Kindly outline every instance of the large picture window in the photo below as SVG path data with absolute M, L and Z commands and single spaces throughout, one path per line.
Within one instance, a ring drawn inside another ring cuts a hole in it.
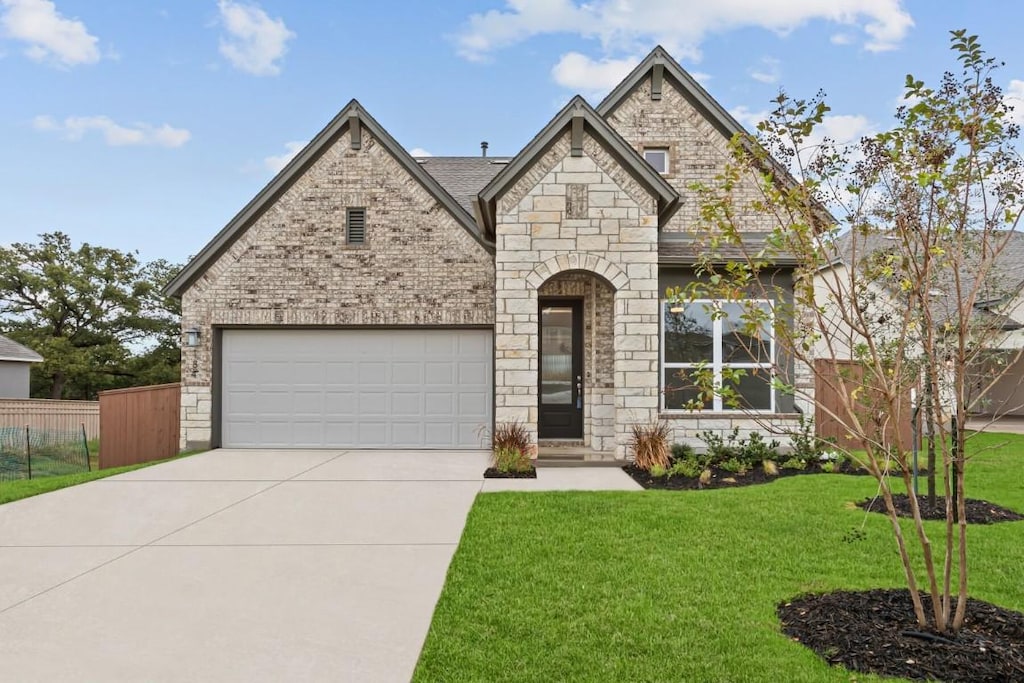
M 772 362 L 775 356 L 773 310 L 770 301 L 760 300 L 746 302 L 700 300 L 681 304 L 663 303 L 662 330 L 662 391 L 664 411 L 685 410 L 695 406 L 714 411 L 743 410 L 775 411 L 775 403 L 771 383 Z M 722 387 L 725 381 L 738 399 L 738 406 L 724 399 L 718 390 L 712 396 L 702 396 L 696 380 L 710 372 L 715 387 Z

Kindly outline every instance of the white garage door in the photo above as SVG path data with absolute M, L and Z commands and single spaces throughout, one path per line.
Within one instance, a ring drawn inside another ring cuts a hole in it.
M 486 330 L 224 330 L 222 340 L 222 442 L 225 447 L 364 448 L 480 448 L 480 426 L 491 427 L 492 389 L 492 334 Z

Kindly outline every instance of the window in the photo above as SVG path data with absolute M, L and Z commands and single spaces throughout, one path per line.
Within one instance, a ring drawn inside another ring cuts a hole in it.
M 346 242 L 349 244 L 364 244 L 366 237 L 366 208 L 347 208 L 346 233 Z
M 658 173 L 664 175 L 669 173 L 669 150 L 666 148 L 646 148 L 644 151 L 644 158 Z
M 695 379 L 697 374 L 710 372 L 716 387 L 722 387 L 723 373 L 730 376 L 730 370 L 744 371 L 730 383 L 739 398 L 739 406 L 731 405 L 717 393 L 703 402 L 703 409 L 717 411 L 741 409 L 774 411 L 774 393 L 771 387 L 772 362 L 775 356 L 772 305 L 765 299 L 741 304 L 734 301 L 704 301 L 686 302 L 680 306 L 663 302 L 662 347 L 662 371 L 663 409 L 668 410 L 685 410 L 700 398 Z M 751 303 L 755 304 L 757 311 L 750 311 Z

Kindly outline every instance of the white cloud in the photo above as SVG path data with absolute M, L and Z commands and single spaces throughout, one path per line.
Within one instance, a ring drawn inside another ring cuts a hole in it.
M 280 73 L 280 62 L 287 50 L 287 43 L 297 35 L 287 28 L 282 18 L 272 19 L 258 6 L 244 4 L 230 0 L 219 0 L 218 5 L 221 21 L 227 33 L 220 41 L 219 51 L 233 66 L 248 73 L 259 76 L 275 75 Z
M 1004 92 L 1003 100 L 1006 105 L 1012 108 L 1010 115 L 1010 119 L 1015 123 L 1024 127 L 1024 80 L 1012 79 Z
M 273 155 L 263 158 L 264 167 L 276 174 L 284 168 L 291 160 L 297 154 L 308 144 L 306 141 L 291 141 L 284 144 L 285 151 L 278 155 Z
M 785 0 L 770 2 L 762 0 L 723 0 L 683 3 L 678 0 L 591 0 L 587 2 L 572 0 L 506 0 L 504 9 L 471 15 L 456 39 L 458 53 L 469 60 L 481 60 L 497 50 L 526 40 L 536 35 L 566 33 L 599 40 L 607 55 L 616 52 L 634 54 L 648 49 L 652 43 L 661 43 L 678 57 L 694 60 L 700 59 L 700 45 L 708 35 L 746 27 L 758 27 L 781 34 L 787 33 L 810 21 L 824 21 L 841 26 L 846 33 L 860 31 L 865 49 L 873 52 L 896 48 L 913 24 L 912 18 L 902 5 L 902 0 Z
M 769 116 L 770 112 L 767 110 L 751 111 L 748 107 L 742 105 L 733 109 L 729 112 L 734 118 L 750 132 L 754 132 L 758 123 L 764 120 Z
M 847 33 L 837 33 L 830 36 L 830 43 L 837 45 L 848 45 L 854 43 L 854 37 Z
M 414 157 L 428 157 L 433 156 L 430 152 L 420 147 L 416 147 L 410 150 L 409 149 L 409 154 Z
M 5 10 L 0 17 L 0 31 L 4 36 L 29 44 L 24 53 L 34 61 L 47 62 L 64 67 L 94 63 L 100 60 L 100 52 L 97 46 L 98 39 L 90 34 L 84 23 L 76 19 L 67 19 L 58 12 L 55 4 L 50 0 L 0 0 L 0 6 Z
M 759 66 L 751 69 L 748 73 L 753 79 L 763 83 L 770 84 L 777 83 L 780 77 L 780 60 L 772 57 L 762 57 Z
M 164 124 L 157 126 L 141 123 L 125 126 L 117 123 L 106 116 L 67 117 L 61 122 L 50 116 L 41 115 L 34 118 L 32 124 L 36 130 L 47 132 L 57 132 L 70 141 L 78 141 L 91 131 L 95 131 L 102 135 L 105 142 L 111 146 L 154 146 L 174 148 L 184 145 L 191 137 L 191 133 L 187 130 Z
M 589 93 L 609 90 L 622 81 L 639 62 L 639 58 L 631 57 L 623 59 L 605 59 L 595 60 L 577 52 L 570 52 L 563 55 L 551 72 L 556 83 L 568 89 Z

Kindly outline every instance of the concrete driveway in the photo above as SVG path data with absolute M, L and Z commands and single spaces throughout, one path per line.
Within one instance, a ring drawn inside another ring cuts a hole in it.
M 217 451 L 0 506 L 0 679 L 18 681 L 407 681 L 412 674 L 467 513 L 481 486 L 487 455 L 482 452 Z

